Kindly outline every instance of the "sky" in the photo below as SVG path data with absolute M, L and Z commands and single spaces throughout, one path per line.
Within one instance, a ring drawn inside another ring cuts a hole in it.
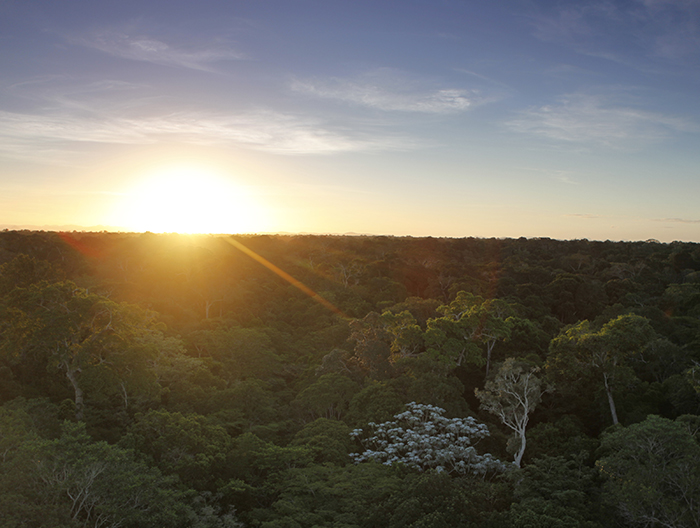
M 343 0 L 138 0 L 1 0 L 0 17 L 0 227 L 15 228 L 246 233 L 316 233 L 451 237 L 548 237 L 558 239 L 700 241 L 700 0 L 561 1 L 507 0 Z

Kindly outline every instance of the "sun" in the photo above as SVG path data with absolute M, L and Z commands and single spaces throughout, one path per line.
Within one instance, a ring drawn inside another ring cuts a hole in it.
M 164 167 L 147 175 L 126 193 L 126 199 L 120 212 L 121 224 L 132 231 L 173 232 L 187 234 L 210 233 L 249 233 L 259 231 L 263 223 L 261 208 L 255 201 L 249 190 L 212 170 L 189 166 Z

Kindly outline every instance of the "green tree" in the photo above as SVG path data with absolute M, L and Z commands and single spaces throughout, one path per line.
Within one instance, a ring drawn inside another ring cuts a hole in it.
M 451 304 L 442 306 L 437 310 L 443 316 L 429 320 L 425 337 L 429 352 L 438 357 L 458 366 L 467 363 L 486 366 L 486 375 L 488 375 L 493 348 L 498 341 L 510 338 L 513 310 L 508 303 L 499 299 L 485 300 L 481 297 L 461 290 Z M 485 357 L 481 347 L 485 347 Z
M 265 330 L 256 328 L 222 328 L 210 330 L 201 330 L 192 333 L 189 337 L 200 357 L 210 357 L 223 365 L 224 372 L 223 377 L 228 381 L 252 378 L 267 378 L 275 374 L 279 367 L 280 358 L 275 352 L 271 337 Z
M 335 373 L 321 375 L 312 385 L 301 391 L 293 401 L 292 405 L 297 408 L 303 420 L 313 420 L 322 417 L 330 419 L 341 419 L 348 411 L 350 403 L 353 397 L 360 389 L 357 383 L 343 375 Z
M 95 528 L 155 528 L 161 526 L 184 526 L 181 520 L 189 511 L 186 495 L 174 489 L 172 479 L 164 478 L 159 471 L 134 460 L 132 453 L 103 442 L 93 442 L 86 433 L 84 424 L 64 422 L 62 435 L 54 440 L 47 440 L 34 435 L 28 435 L 20 448 L 0 466 L 0 517 L 8 523 L 2 526 L 42 528 L 56 527 Z
M 213 425 L 203 416 L 195 414 L 186 415 L 159 410 L 153 410 L 143 415 L 137 415 L 135 423 L 130 427 L 120 442 L 121 446 L 133 449 L 143 457 L 146 462 L 157 467 L 167 475 L 178 475 L 182 483 L 189 488 L 206 490 L 213 486 L 217 478 L 224 478 L 226 466 L 225 461 L 232 444 L 231 438 L 221 426 Z
M 387 329 L 386 324 L 381 315 L 375 312 L 370 312 L 364 318 L 352 320 L 350 324 L 351 335 L 350 340 L 355 342 L 354 349 L 353 362 L 374 379 L 384 379 L 391 376 L 393 369 L 391 362 L 392 351 L 391 346 L 392 339 Z
M 604 455 L 596 464 L 606 481 L 605 488 L 609 499 L 631 526 L 648 527 L 690 528 L 700 526 L 700 446 L 683 424 L 652 415 L 643 422 L 624 428 L 616 429 L 602 438 L 601 449 Z
M 602 382 L 610 411 L 613 425 L 619 422 L 614 395 L 615 388 L 620 386 L 626 379 L 635 378 L 632 370 L 628 365 L 630 358 L 640 353 L 645 345 L 658 337 L 646 318 L 635 315 L 622 315 L 610 321 L 596 331 L 587 320 L 567 328 L 551 341 L 547 369 L 560 379 L 567 380 L 557 384 L 559 387 L 568 381 L 591 374 Z
M 508 525 L 519 528 L 601 528 L 604 521 L 611 519 L 610 514 L 602 504 L 599 474 L 595 469 L 584 464 L 580 460 L 546 456 L 535 461 L 513 475 L 515 483 L 514 500 L 507 517 Z
M 274 502 L 270 508 L 261 508 L 253 511 L 251 516 L 264 528 L 347 528 L 363 526 L 372 526 L 368 520 L 376 509 L 402 487 L 403 479 L 393 468 L 379 464 L 370 464 L 350 465 L 339 468 L 332 465 L 313 465 L 301 468 L 291 468 L 283 473 Z
M 361 425 L 370 422 L 381 422 L 390 420 L 393 416 L 401 411 L 404 406 L 404 402 L 395 389 L 391 386 L 389 382 L 384 381 L 382 382 L 372 382 L 368 384 L 359 392 L 354 396 L 350 403 L 350 407 L 348 415 L 348 420 L 350 424 Z
M 394 361 L 401 358 L 414 357 L 423 351 L 424 346 L 423 331 L 412 314 L 406 310 L 399 313 L 394 313 L 387 310 L 382 313 L 381 319 L 384 324 L 390 340 L 390 347 L 392 354 L 391 360 Z
M 62 275 L 59 271 L 55 270 L 49 262 L 44 260 L 39 260 L 21 253 L 11 261 L 0 265 L 0 298 L 10 292 L 15 288 L 26 288 L 31 285 L 43 281 L 53 282 L 60 279 Z
M 315 463 L 332 463 L 339 466 L 343 466 L 350 462 L 349 454 L 352 448 L 352 441 L 349 435 L 351 431 L 350 427 L 340 421 L 321 417 L 305 425 L 300 431 L 295 434 L 290 446 L 307 446 L 313 453 Z
M 122 394 L 124 407 L 128 406 L 130 388 L 139 387 L 148 391 L 155 387 L 155 380 L 147 374 L 148 350 L 141 346 L 144 335 L 156 331 L 155 314 L 124 303 L 118 303 L 80 288 L 70 281 L 50 284 L 42 282 L 14 290 L 7 298 L 7 317 L 1 326 L 0 351 L 10 364 L 34 364 L 39 369 L 47 369 L 52 372 L 63 372 L 73 389 L 76 419 L 83 420 L 85 405 L 85 389 L 90 379 L 102 378 L 99 384 Z
M 504 502 L 498 485 L 476 478 L 454 478 L 444 473 L 429 471 L 424 473 L 407 475 L 403 480 L 401 489 L 396 491 L 371 512 L 364 526 L 375 528 L 402 528 L 406 527 L 419 528 L 472 528 L 491 525 L 488 522 L 491 515 Z

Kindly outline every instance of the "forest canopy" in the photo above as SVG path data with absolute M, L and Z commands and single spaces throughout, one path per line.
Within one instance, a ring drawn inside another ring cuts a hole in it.
M 700 244 L 536 239 L 423 238 L 364 236 L 249 236 L 3 231 L 0 242 L 0 516 L 7 527 L 391 527 L 395 526 L 468 527 L 695 527 L 700 515 Z

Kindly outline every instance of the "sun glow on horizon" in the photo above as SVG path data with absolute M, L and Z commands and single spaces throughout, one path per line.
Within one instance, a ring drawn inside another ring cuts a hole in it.
M 190 166 L 165 167 L 147 174 L 126 193 L 124 202 L 117 213 L 117 221 L 126 228 L 136 231 L 149 231 L 157 233 L 174 232 L 185 234 L 214 233 L 246 233 L 264 231 L 268 223 L 261 207 L 255 200 L 248 189 L 223 177 L 216 171 Z

